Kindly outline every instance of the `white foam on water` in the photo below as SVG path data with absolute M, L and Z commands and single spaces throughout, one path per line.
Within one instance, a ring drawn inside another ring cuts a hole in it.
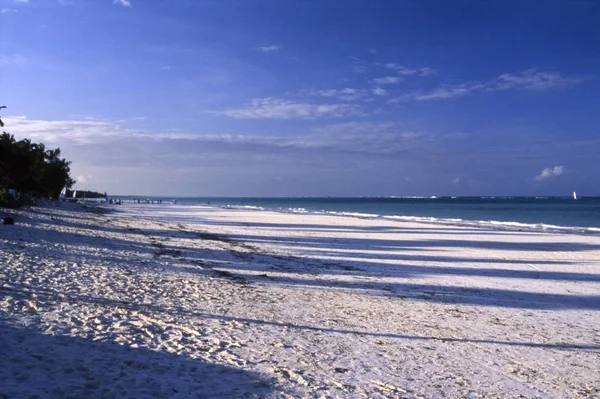
M 368 213 L 335 211 L 322 210 L 316 211 L 311 211 L 304 208 L 289 208 L 269 209 L 264 207 L 247 205 L 224 205 L 220 208 L 229 209 L 256 210 L 262 211 L 271 210 L 276 212 L 291 213 L 314 214 L 330 215 L 366 219 L 371 219 L 380 218 L 388 220 L 407 221 L 412 222 L 431 223 L 469 227 L 485 227 L 489 228 L 513 231 L 540 231 L 557 233 L 578 234 L 587 234 L 596 235 L 600 234 L 600 228 L 594 227 L 572 226 L 563 226 L 540 223 L 537 224 L 507 221 L 487 220 L 469 220 L 458 218 L 442 218 L 423 216 L 393 215 L 384 215 Z M 428 198 L 426 197 L 402 197 L 405 198 Z

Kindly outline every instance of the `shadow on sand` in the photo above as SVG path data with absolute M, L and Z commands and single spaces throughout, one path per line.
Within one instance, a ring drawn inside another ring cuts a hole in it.
M 280 328 L 323 332 L 328 333 L 358 335 L 383 338 L 422 341 L 430 341 L 489 344 L 508 346 L 516 346 L 544 348 L 567 350 L 579 349 L 584 350 L 600 351 L 600 345 L 561 343 L 544 343 L 509 341 L 432 336 L 423 336 L 404 334 L 386 333 L 304 325 L 286 322 L 272 321 L 242 317 L 236 317 L 223 314 L 218 314 L 199 312 L 178 307 L 168 309 L 157 305 L 142 304 L 84 295 L 73 295 L 65 296 L 53 291 L 26 291 L 10 290 L 0 288 L 0 297 L 7 293 L 24 298 L 34 296 L 72 303 L 80 303 L 114 309 L 121 308 L 144 312 L 149 314 L 160 313 L 181 316 L 229 321 L 234 321 L 251 324 L 268 325 Z
M 286 231 L 297 231 L 299 226 L 269 223 L 267 227 L 281 229 L 283 234 L 276 236 L 245 235 L 241 234 L 225 236 L 199 230 L 193 225 L 157 222 L 159 228 L 142 230 L 136 228 L 124 229 L 106 224 L 95 227 L 98 232 L 119 232 L 123 238 L 92 235 L 90 224 L 79 224 L 76 220 L 48 219 L 44 223 L 71 226 L 83 234 L 64 233 L 53 230 L 38 233 L 36 239 L 51 244 L 82 244 L 100 249 L 109 248 L 121 251 L 120 256 L 130 256 L 132 263 L 142 254 L 148 262 L 166 255 L 180 261 L 178 266 L 171 266 L 185 272 L 212 275 L 205 266 L 214 259 L 220 260 L 217 269 L 248 282 L 294 286 L 330 287 L 375 291 L 383 295 L 404 297 L 433 302 L 529 309 L 569 309 L 600 310 L 600 295 L 573 295 L 529 292 L 524 290 L 470 286 L 458 287 L 439 284 L 421 284 L 417 281 L 385 282 L 367 278 L 387 277 L 409 279 L 431 276 L 467 276 L 492 278 L 587 282 L 600 282 L 600 274 L 543 270 L 544 265 L 569 265 L 570 261 L 533 260 L 455 256 L 470 248 L 507 250 L 518 256 L 518 252 L 542 251 L 547 252 L 559 251 L 574 252 L 600 249 L 600 245 L 564 242 L 546 242 L 473 241 L 457 239 L 420 240 L 363 238 L 311 237 L 292 238 Z M 301 252 L 310 256 L 272 255 L 259 248 L 265 244 L 286 248 L 301 247 Z M 95 256 L 92 252 L 76 254 L 84 261 L 105 261 L 109 260 L 122 261 L 126 259 L 108 259 L 110 252 L 100 251 Z M 195 248 L 192 244 L 199 240 L 217 242 L 222 249 Z M 427 255 L 403 254 L 404 249 L 412 251 L 421 249 L 429 251 Z M 169 245 L 172 238 L 186 239 L 189 245 Z M 437 250 L 448 247 L 458 248 L 449 255 L 446 251 L 438 254 Z M 423 266 L 408 263 L 415 261 L 429 262 Z M 269 276 L 247 272 L 279 273 Z M 358 277 L 364 280 L 348 281 L 347 277 Z M 42 209 L 38 213 L 48 212 Z
M 307 286 L 323 289 L 335 287 L 378 295 L 399 297 L 419 301 L 541 310 L 578 309 L 600 311 L 600 295 L 573 295 L 532 292 L 501 287 L 463 287 L 405 281 L 399 282 L 384 282 L 370 277 L 416 278 L 431 275 L 456 275 L 514 279 L 531 279 L 586 282 L 599 282 L 598 274 L 531 270 L 519 270 L 519 266 L 550 264 L 554 263 L 491 258 L 469 258 L 435 254 L 441 248 L 454 248 L 453 253 L 460 254 L 462 249 L 493 249 L 510 251 L 514 254 L 533 251 L 552 252 L 557 251 L 574 252 L 600 249 L 600 245 L 563 242 L 539 243 L 535 242 L 473 241 L 457 239 L 420 240 L 361 238 L 310 237 L 294 238 L 285 233 L 299 228 L 292 225 L 271 225 L 283 231 L 279 236 L 234 235 L 230 236 L 218 235 L 199 230 L 197 225 L 187 228 L 173 224 L 159 223 L 159 228 L 145 231 L 133 230 L 128 233 L 144 235 L 145 241 L 97 237 L 92 245 L 135 249 L 130 252 L 131 259 L 120 259 L 121 262 L 134 261 L 140 254 L 171 257 L 175 262 L 169 267 L 179 272 L 200 274 L 215 277 L 203 264 L 218 258 L 218 270 L 225 270 L 239 280 L 265 285 L 272 284 L 287 286 Z M 196 317 L 215 318 L 335 333 L 368 335 L 403 339 L 485 343 L 515 346 L 547 347 L 551 348 L 600 350 L 599 345 L 555 344 L 543 344 L 528 342 L 473 340 L 459 338 L 429 337 L 394 334 L 385 334 L 310 326 L 306 326 L 204 313 L 195 313 L 182 309 L 172 309 Z M 287 248 L 302 247 L 302 251 L 311 255 L 306 257 L 273 255 L 259 248 L 265 243 Z M 140 306 L 99 298 L 78 296 L 75 300 L 106 306 Z M 217 241 L 222 249 L 195 248 L 192 243 L 199 240 Z M 47 234 L 47 240 L 56 243 L 69 242 L 69 233 Z M 408 260 L 448 263 L 451 267 L 403 264 Z M 425 256 L 398 253 L 404 249 L 422 249 L 431 253 Z M 190 240 L 189 246 L 169 245 L 168 240 L 174 237 Z M 373 250 L 395 252 L 375 258 L 366 251 Z M 352 251 L 356 259 L 351 262 L 347 262 L 345 251 Z M 464 263 L 481 264 L 481 267 L 456 266 Z M 514 265 L 515 269 L 494 267 L 500 264 Z M 146 307 L 150 311 L 166 312 L 166 309 Z M 363 280 L 350 280 L 345 277 L 359 277 Z M 332 259 L 322 260 L 323 253 Z M 128 232 L 122 229 L 115 229 L 122 233 Z M 554 262 L 566 265 L 570 262 Z M 99 231 L 106 227 L 98 226 Z M 267 275 L 274 272 L 278 275 Z
M 235 398 L 270 397 L 274 394 L 273 381 L 260 374 L 232 367 L 208 363 L 202 360 L 186 358 L 185 356 L 139 348 L 126 347 L 112 342 L 101 342 L 83 338 L 46 335 L 31 327 L 19 327 L 0 322 L 0 363 L 3 369 L 0 373 L 4 377 L 0 385 L 0 398 L 139 398 L 144 397 L 179 398 Z

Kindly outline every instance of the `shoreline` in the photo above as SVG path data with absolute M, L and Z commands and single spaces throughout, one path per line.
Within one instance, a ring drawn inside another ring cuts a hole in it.
M 600 369 L 600 296 L 600 237 L 585 235 L 518 232 L 384 220 L 197 207 L 132 206 L 125 204 L 108 213 L 93 212 L 75 205 L 12 211 L 18 224 L 0 227 L 0 338 L 21 348 L 14 354 L 0 354 L 1 364 L 10 364 L 0 376 L 6 382 L 0 393 L 14 398 L 25 393 L 57 398 L 66 394 L 109 397 L 135 395 L 190 397 L 202 391 L 204 396 L 257 397 L 470 397 L 503 397 L 510 393 L 531 397 L 595 397 L 600 391 L 594 370 Z M 58 391 L 48 390 L 53 380 L 65 383 Z M 59 354 L 60 368 L 50 361 Z M 125 385 L 106 376 L 120 376 Z M 76 368 L 83 361 L 86 371 Z M 150 389 L 142 381 L 152 381 Z
M 462 226 L 496 230 L 501 231 L 517 232 L 521 231 L 542 232 L 561 234 L 572 234 L 600 236 L 600 226 L 587 226 L 554 224 L 546 222 L 526 222 L 514 220 L 500 220 L 470 219 L 454 217 L 443 217 L 408 215 L 384 214 L 327 210 L 310 209 L 293 207 L 272 207 L 257 205 L 231 204 L 214 204 L 201 202 L 195 203 L 179 203 L 175 206 L 194 207 L 200 207 L 205 206 L 223 209 L 234 209 L 250 211 L 261 211 L 282 213 L 287 214 L 328 215 L 361 219 L 382 219 L 392 221 L 440 224 L 446 226 Z M 121 200 L 126 201 L 130 197 L 120 196 Z M 161 205 L 172 206 L 168 202 Z M 528 200 L 535 197 L 522 197 Z M 124 202 L 128 205 L 137 205 L 132 203 Z M 138 205 L 154 205 L 142 203 Z M 360 199 L 350 197 L 347 199 Z M 464 197 L 468 198 L 480 198 L 478 197 Z M 313 199 L 320 199 L 319 196 Z M 289 199 L 283 197 L 279 199 Z
M 211 205 L 202 205 L 205 206 L 212 206 L 223 209 L 233 209 L 263 211 L 291 214 L 326 215 L 371 220 L 378 219 L 402 222 L 412 222 L 445 226 L 468 227 L 472 227 L 502 231 L 515 232 L 523 231 L 562 234 L 595 235 L 600 236 L 600 227 L 588 226 L 564 226 L 541 223 L 535 224 L 512 221 L 484 220 L 451 218 L 441 218 L 422 216 L 392 215 L 364 214 L 346 212 L 324 211 L 298 211 L 291 209 L 269 209 L 258 207 L 245 206 Z

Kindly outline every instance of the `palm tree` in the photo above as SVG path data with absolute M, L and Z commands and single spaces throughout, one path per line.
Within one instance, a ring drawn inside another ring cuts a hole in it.
M 0 127 L 4 127 L 4 124 L 2 120 L 0 118 Z M 3 109 L 8 108 L 5 106 L 0 106 L 0 110 Z
M 13 156 L 16 142 L 15 137 L 5 132 L 0 135 L 0 188 L 6 188 L 12 183 L 11 168 L 13 164 Z
M 29 139 L 16 141 L 13 135 L 3 132 L 0 136 L 0 191 L 8 189 L 14 189 L 25 196 L 58 198 L 60 192 L 64 186 L 71 187 L 74 183 L 70 176 L 70 162 L 60 158 L 61 152 L 59 148 L 53 149 L 47 149 L 43 143 L 34 143 Z

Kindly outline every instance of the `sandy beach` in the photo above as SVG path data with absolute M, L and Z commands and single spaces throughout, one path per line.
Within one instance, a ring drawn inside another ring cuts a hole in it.
M 3 212 L 16 220 L 15 226 L 0 225 L 0 398 L 391 398 L 599 398 L 600 391 L 600 236 L 501 230 L 385 220 L 193 206 L 154 205 L 88 206 L 66 204 Z

